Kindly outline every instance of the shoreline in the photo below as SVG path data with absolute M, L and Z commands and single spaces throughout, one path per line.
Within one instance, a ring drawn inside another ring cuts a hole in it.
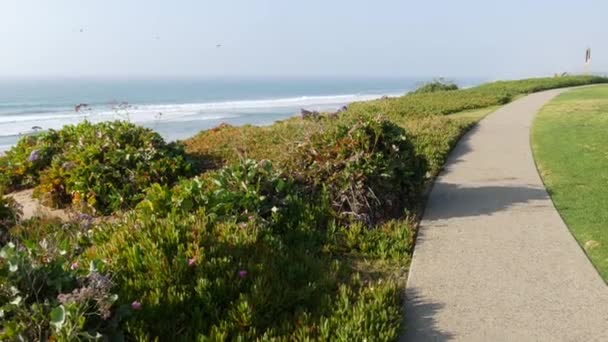
M 190 103 L 183 103 L 167 104 L 161 106 L 179 108 L 194 105 L 216 106 L 221 107 L 208 112 L 203 112 L 172 117 L 168 119 L 156 119 L 150 120 L 151 113 L 147 114 L 148 119 L 142 120 L 141 116 L 133 116 L 127 111 L 120 118 L 116 115 L 90 115 L 86 117 L 79 115 L 72 116 L 60 126 L 56 125 L 49 128 L 57 130 L 66 125 L 72 125 L 81 123 L 86 119 L 93 123 L 118 120 L 124 120 L 148 128 L 152 129 L 158 133 L 168 142 L 188 139 L 205 130 L 211 129 L 225 123 L 234 126 L 252 125 L 257 126 L 267 126 L 281 120 L 297 117 L 300 109 L 304 109 L 324 112 L 337 110 L 343 106 L 356 102 L 365 102 L 379 99 L 385 97 L 392 97 L 401 96 L 412 90 L 408 88 L 398 92 L 394 91 L 380 94 L 348 94 L 303 96 L 281 99 L 273 98 L 253 100 L 241 100 L 222 102 L 211 102 L 194 104 Z M 297 99 L 308 101 L 316 99 L 337 99 L 335 98 L 353 99 L 353 101 L 324 103 L 313 102 L 281 107 L 262 107 L 256 108 L 255 105 L 270 101 L 281 101 L 286 102 Z M 16 134 L 3 135 L 0 128 L 0 152 L 5 152 L 15 145 L 22 137 L 48 131 L 47 129 L 34 132 L 28 131 Z M 249 103 L 251 107 L 237 108 L 228 108 L 228 103 Z M 134 105 L 135 111 L 150 105 L 146 104 L 143 105 Z M 223 105 L 227 111 L 219 111 Z

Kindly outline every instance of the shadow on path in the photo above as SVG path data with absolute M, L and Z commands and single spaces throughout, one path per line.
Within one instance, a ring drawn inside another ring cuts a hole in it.
M 427 206 L 427 211 L 425 214 L 425 219 L 430 221 L 434 220 L 488 215 L 505 210 L 516 205 L 520 205 L 525 204 L 527 210 L 535 210 L 544 205 L 536 206 L 531 202 L 541 200 L 548 200 L 549 198 L 545 189 L 537 186 L 482 186 L 476 187 L 447 183 L 439 182 L 435 184 Z
M 449 333 L 438 330 L 434 316 L 444 305 L 440 303 L 435 303 L 424 300 L 418 294 L 417 289 L 409 289 L 406 293 L 405 316 L 405 332 L 399 340 L 400 342 L 417 341 L 447 341 L 453 339 L 453 335 Z
M 471 141 L 474 135 L 478 132 L 480 128 L 478 123 L 462 136 L 456 145 L 450 153 L 448 159 L 444 165 L 444 170 L 448 170 L 458 164 L 464 161 L 463 158 L 466 155 L 473 152 Z

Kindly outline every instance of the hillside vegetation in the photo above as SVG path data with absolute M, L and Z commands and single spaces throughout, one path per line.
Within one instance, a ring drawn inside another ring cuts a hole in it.
M 448 154 L 461 135 L 483 115 L 519 95 L 550 88 L 604 82 L 608 79 L 593 77 L 560 77 L 493 83 L 470 89 L 416 93 L 349 105 L 345 111 L 307 118 L 294 118 L 263 127 L 225 125 L 203 132 L 181 144 L 167 144 L 155 133 L 127 123 L 83 124 L 24 138 L 0 160 L 0 184 L 9 191 L 35 186 L 37 195 L 49 204 L 71 208 L 80 213 L 68 222 L 44 218 L 19 219 L 18 207 L 11 200 L 0 201 L 0 340 L 89 340 L 99 338 L 137 340 L 242 340 L 395 340 L 403 330 L 402 290 L 412 250 L 423 188 L 440 170 Z M 94 218 L 103 215 L 112 215 L 111 219 Z

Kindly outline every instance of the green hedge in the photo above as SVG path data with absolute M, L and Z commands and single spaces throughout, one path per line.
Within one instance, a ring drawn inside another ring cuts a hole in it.
M 174 144 L 166 144 L 158 134 L 148 129 L 130 123 L 117 121 L 92 124 L 87 122 L 74 126 L 67 126 L 57 131 L 51 130 L 36 136 L 25 137 L 0 160 L 1 179 L 10 190 L 36 186 L 35 195 L 43 200 L 43 203 L 56 207 L 72 205 L 81 210 L 105 214 L 132 207 L 140 201 L 146 188 L 156 182 L 170 184 L 182 177 L 190 174 L 190 167 L 187 162 L 182 148 Z

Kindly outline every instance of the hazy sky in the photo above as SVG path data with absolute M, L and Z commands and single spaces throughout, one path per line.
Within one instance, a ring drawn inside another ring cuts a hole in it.
M 450 76 L 513 77 L 582 71 L 585 47 L 591 46 L 593 55 L 592 69 L 608 72 L 608 0 L 517 0 L 501 1 L 479 0 L 305 0 L 0 0 L 0 78 L 105 77 L 135 78 L 178 77 L 237 77 L 402 76 L 423 77 Z

